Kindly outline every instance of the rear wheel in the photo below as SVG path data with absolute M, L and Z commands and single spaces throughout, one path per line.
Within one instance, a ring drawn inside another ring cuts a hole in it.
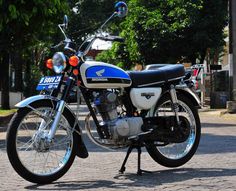
M 199 116 L 197 110 L 190 100 L 184 95 L 178 94 L 179 106 L 179 112 L 178 112 L 180 116 L 184 117 L 186 123 L 187 120 L 189 135 L 187 139 L 183 142 L 179 143 L 170 143 L 164 146 L 156 146 L 156 143 L 147 143 L 146 149 L 152 158 L 158 163 L 164 166 L 169 167 L 176 167 L 180 166 L 184 164 L 192 158 L 197 149 L 200 140 L 201 128 Z M 170 95 L 166 96 L 163 96 L 159 101 L 156 107 L 152 116 L 173 116 L 174 114 L 171 106 Z M 160 144 L 162 143 L 157 143 Z
M 56 180 L 65 174 L 73 163 L 75 157 L 78 141 L 76 133 L 72 131 L 73 124 L 71 124 L 73 120 L 69 114 L 64 110 L 61 118 L 54 138 L 52 141 L 48 141 L 47 135 L 53 121 L 53 117 L 55 112 L 53 103 L 49 101 L 43 100 L 35 102 L 31 105 L 34 109 L 33 110 L 27 107 L 19 109 L 11 121 L 7 135 L 7 151 L 8 157 L 13 167 L 19 175 L 30 182 L 42 184 L 50 183 Z

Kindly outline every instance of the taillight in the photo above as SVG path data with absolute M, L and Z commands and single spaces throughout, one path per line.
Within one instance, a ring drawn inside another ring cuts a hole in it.
M 199 84 L 197 80 L 195 82 L 195 89 L 197 90 L 199 88 Z

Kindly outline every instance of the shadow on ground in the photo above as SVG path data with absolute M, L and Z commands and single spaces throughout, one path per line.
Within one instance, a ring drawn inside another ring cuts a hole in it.
M 128 174 L 118 175 L 114 177 L 114 181 L 109 180 L 87 181 L 66 181 L 62 182 L 58 181 L 49 185 L 34 185 L 26 186 L 25 189 L 32 190 L 75 190 L 82 189 L 86 190 L 99 188 L 100 189 L 120 189 L 120 190 L 131 187 L 134 188 L 142 187 L 151 188 L 164 184 L 171 183 L 180 182 L 193 179 L 202 179 L 206 178 L 230 176 L 236 176 L 236 169 L 209 168 L 201 168 L 197 169 L 187 168 L 182 168 L 184 169 L 165 170 L 154 172 L 150 174 L 148 173 L 143 174 L 143 176 L 138 176 L 135 174 Z

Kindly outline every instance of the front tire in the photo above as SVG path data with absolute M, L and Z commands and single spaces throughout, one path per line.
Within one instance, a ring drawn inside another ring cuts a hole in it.
M 171 143 L 167 145 L 163 146 L 157 146 L 153 143 L 147 143 L 146 149 L 151 157 L 158 163 L 163 166 L 168 167 L 177 167 L 182 165 L 189 161 L 197 150 L 199 144 L 201 132 L 201 126 L 199 117 L 198 112 L 196 108 L 189 99 L 189 98 L 181 94 L 177 94 L 179 102 L 179 113 L 184 115 L 189 122 L 190 132 L 189 136 L 185 142 L 181 143 Z M 171 99 L 169 95 L 166 95 L 161 98 L 157 104 L 152 115 L 155 116 L 159 115 L 161 113 L 167 116 L 171 113 L 173 114 L 171 103 Z
M 72 124 L 73 120 L 68 112 L 64 110 L 54 138 L 52 143 L 45 142 L 46 136 L 52 123 L 55 110 L 55 102 L 44 100 L 38 101 L 31 104 L 31 107 L 35 109 L 33 110 L 27 107 L 21 108 L 19 109 L 12 119 L 9 126 L 7 134 L 7 152 L 10 162 L 17 173 L 26 180 L 34 183 L 43 184 L 48 184 L 60 178 L 68 171 L 74 160 L 76 153 L 76 149 L 78 146 L 78 141 L 77 134 L 71 130 L 74 124 Z

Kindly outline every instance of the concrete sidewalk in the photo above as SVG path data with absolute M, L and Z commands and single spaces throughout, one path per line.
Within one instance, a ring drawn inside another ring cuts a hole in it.
M 199 109 L 199 115 L 202 116 L 214 116 L 222 118 L 222 119 L 235 120 L 236 123 L 236 113 L 230 114 L 232 113 L 228 113 L 227 109 L 215 109 L 205 108 L 201 108 L 203 109 Z

